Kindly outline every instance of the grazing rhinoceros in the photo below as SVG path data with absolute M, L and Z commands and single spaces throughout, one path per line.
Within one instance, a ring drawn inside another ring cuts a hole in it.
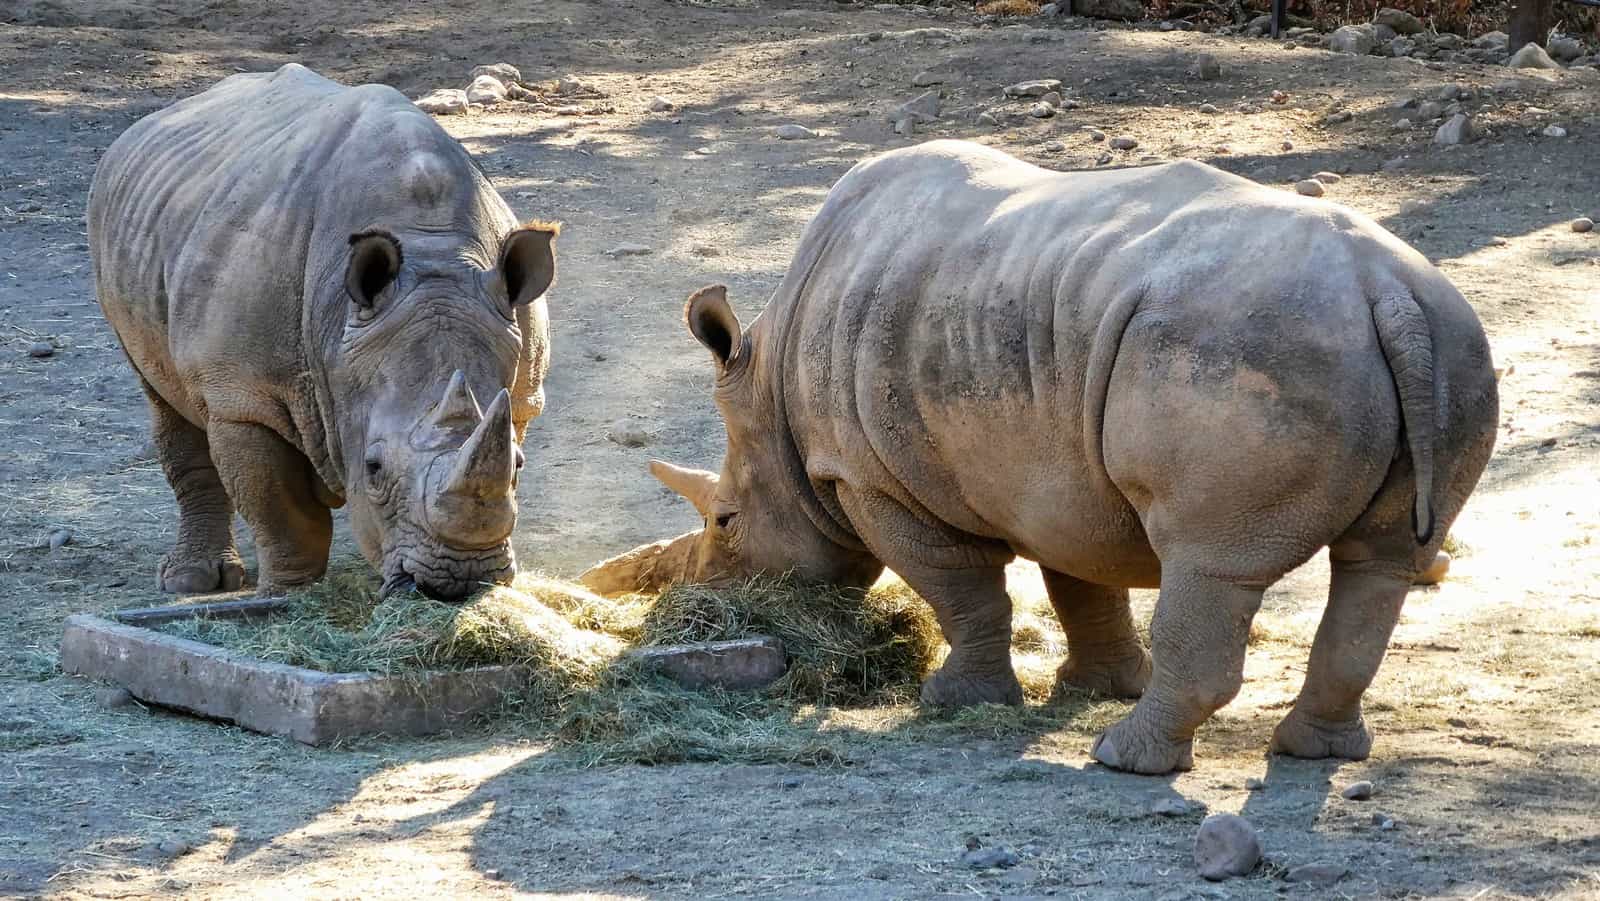
M 326 571 L 333 509 L 347 503 L 361 552 L 382 572 L 386 592 L 414 585 L 440 598 L 459 598 L 481 583 L 508 581 L 516 569 L 509 540 L 515 521 L 515 488 L 525 426 L 540 410 L 548 340 L 544 293 L 554 277 L 553 225 L 519 223 L 462 146 L 394 89 L 376 85 L 347 88 L 294 64 L 271 73 L 239 75 L 137 122 L 108 149 L 95 176 L 89 203 L 89 235 L 99 302 L 145 387 L 159 459 L 177 498 L 180 516 L 176 545 L 158 569 L 161 589 L 183 593 L 239 588 L 244 572 L 230 529 L 235 505 L 256 536 L 262 595 L 314 580 Z
M 1484 467 L 1496 436 L 1497 394 L 1486 338 L 1471 308 L 1435 267 L 1368 219 L 1331 204 L 1271 190 L 1195 162 L 1091 173 L 1050 173 L 974 143 L 936 141 L 860 163 L 827 195 L 776 295 L 745 332 L 719 286 L 698 291 L 685 306 L 689 331 L 712 352 L 728 445 L 720 476 L 652 463 L 652 472 L 698 507 L 704 529 L 634 551 L 585 573 L 587 584 L 606 593 L 791 570 L 803 577 L 864 586 L 887 564 L 933 606 L 952 653 L 921 690 L 928 703 L 1021 702 L 1009 655 L 1011 612 L 1002 568 L 1015 554 L 1037 561 L 1069 643 L 1059 682 L 1142 700 L 1096 742 L 1092 755 L 1113 767 L 1154 774 L 1191 766 L 1194 730 L 1239 690 L 1248 629 L 1266 588 L 1326 545 L 1332 558 L 1331 592 L 1300 698 L 1274 734 L 1275 749 L 1302 757 L 1364 757 L 1372 740 L 1359 711 L 1413 577 L 1433 556 Z M 1150 662 L 1130 618 L 1127 588 L 1159 586 Z

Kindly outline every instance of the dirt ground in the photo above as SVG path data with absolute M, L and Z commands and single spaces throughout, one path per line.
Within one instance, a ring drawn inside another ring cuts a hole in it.
M 1345 56 L 1273 42 L 1035 19 L 1009 27 L 836 2 L 597 0 L 306 3 L 257 0 L 24 0 L 1 7 L 0 112 L 0 864 L 0 897 L 401 897 L 487 895 L 932 897 L 944 895 L 1098 897 L 1600 897 L 1600 489 L 1600 235 L 1572 233 L 1570 219 L 1600 214 L 1600 70 L 1537 72 Z M 1104 148 L 1084 127 L 1139 140 L 1110 166 L 1191 156 L 1281 186 L 1325 169 L 1345 175 L 1327 194 L 1376 218 L 1435 260 L 1479 309 L 1504 372 L 1498 452 L 1454 532 L 1463 551 L 1442 587 L 1415 590 L 1367 705 L 1378 738 L 1370 761 L 1347 764 L 1266 759 L 1269 732 L 1296 692 L 1325 593 L 1326 562 L 1319 557 L 1271 591 L 1254 633 L 1244 692 L 1199 733 L 1196 770 L 1169 780 L 1126 776 L 1088 765 L 1087 745 L 1104 716 L 1044 716 L 1045 727 L 1007 727 L 984 717 L 909 736 L 910 711 L 816 712 L 817 739 L 843 747 L 849 766 L 590 767 L 506 731 L 316 750 L 142 707 L 101 708 L 96 685 L 60 675 L 54 653 L 65 615 L 145 600 L 176 523 L 171 495 L 147 448 L 145 403 L 90 293 L 84 202 L 98 154 L 133 120 L 236 71 L 266 70 L 293 60 L 350 83 L 383 80 L 412 95 L 463 84 L 472 65 L 508 60 L 531 81 L 572 73 L 606 93 L 584 116 L 555 116 L 515 105 L 440 121 L 478 156 L 517 213 L 563 220 L 561 275 L 550 301 L 555 353 L 547 413 L 531 428 L 516 551 L 524 564 L 569 576 L 597 558 L 694 525 L 694 513 L 644 474 L 650 456 L 714 467 L 721 443 L 704 352 L 682 331 L 681 300 L 699 285 L 725 280 L 742 315 L 753 315 L 779 280 L 802 227 L 834 180 L 865 155 L 936 136 L 977 139 L 1054 169 L 1093 168 Z M 1197 879 L 1190 857 L 1194 828 L 1207 811 L 1242 812 L 1260 829 L 1268 863 L 1250 877 L 1213 885 Z M 1458 148 L 1433 146 L 1429 126 L 1395 132 L 1392 102 L 1463 84 L 1486 138 Z M 945 117 L 913 136 L 895 136 L 883 118 L 925 69 L 943 77 Z M 999 97 L 1005 83 L 1059 77 L 1077 108 L 980 125 L 981 110 L 1023 111 Z M 1016 868 L 975 872 L 958 862 L 970 839 L 1018 852 Z M 1286 882 L 1288 869 L 1317 861 L 1350 869 L 1333 887 Z M 605 436 L 622 419 L 652 435 L 648 448 L 623 448 Z M 1202 51 L 1222 61 L 1223 78 L 1199 82 L 1187 70 Z M 815 140 L 779 141 L 772 129 L 792 121 L 818 130 Z M 1339 789 L 1363 778 L 1377 785 L 1372 801 L 1344 801 Z M 649 245 L 650 256 L 607 257 L 622 242 Z M 1169 797 L 1190 802 L 1176 817 L 1151 812 Z M 656 94 L 679 108 L 648 112 Z

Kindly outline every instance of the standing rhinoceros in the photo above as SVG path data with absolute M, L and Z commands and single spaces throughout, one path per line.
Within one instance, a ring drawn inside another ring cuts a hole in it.
M 521 225 L 462 146 L 399 93 L 384 86 L 343 87 L 295 64 L 272 73 L 239 75 L 137 122 L 109 148 L 95 176 L 89 203 L 89 235 L 99 302 L 145 387 L 160 462 L 177 498 L 180 516 L 176 545 L 158 569 L 161 589 L 184 593 L 239 588 L 244 572 L 230 529 L 235 505 L 255 534 L 263 595 L 318 579 L 328 562 L 332 508 L 349 503 L 352 528 L 363 554 L 382 571 L 386 591 L 414 585 L 436 596 L 456 599 L 483 582 L 507 581 L 516 571 L 510 544 L 523 429 L 540 410 L 548 340 L 544 293 L 554 277 L 553 225 Z
M 952 651 L 922 689 L 926 703 L 1020 702 L 1009 654 L 1011 612 L 1002 568 L 1015 554 L 1037 561 L 1069 642 L 1060 682 L 1142 700 L 1098 740 L 1092 754 L 1107 765 L 1150 774 L 1191 767 L 1194 730 L 1239 690 L 1248 629 L 1266 588 L 1326 545 L 1333 561 L 1330 597 L 1299 700 L 1274 734 L 1274 748 L 1298 756 L 1363 758 L 1372 740 L 1359 712 L 1414 574 L 1430 561 L 1480 475 L 1496 438 L 1497 398 L 1488 345 L 1473 311 L 1435 267 L 1369 220 L 1331 204 L 1270 190 L 1195 162 L 1091 173 L 1051 173 L 972 143 L 936 141 L 862 162 L 837 184 L 808 228 L 782 286 L 746 332 L 718 286 L 695 293 L 685 307 L 689 331 L 712 352 L 728 445 L 720 476 L 653 463 L 654 474 L 697 506 L 705 528 L 598 565 L 584 580 L 605 593 L 768 572 L 865 585 L 887 564 L 932 605 Z M 1127 588 L 1159 586 L 1150 663 L 1130 618 Z

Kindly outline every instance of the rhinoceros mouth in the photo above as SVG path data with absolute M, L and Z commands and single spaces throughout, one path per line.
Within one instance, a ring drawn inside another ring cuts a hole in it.
M 469 551 L 441 546 L 411 549 L 390 555 L 390 562 L 386 566 L 380 597 L 416 590 L 433 599 L 453 602 L 462 600 L 477 591 L 490 586 L 510 584 L 517 572 L 514 556 L 508 542 L 494 548 Z

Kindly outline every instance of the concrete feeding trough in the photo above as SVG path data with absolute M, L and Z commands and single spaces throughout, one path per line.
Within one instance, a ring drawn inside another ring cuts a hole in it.
M 118 611 L 102 616 L 76 615 L 67 619 L 59 655 L 62 671 L 116 683 L 138 699 L 316 746 L 364 735 L 420 736 L 465 724 L 527 680 L 519 667 L 497 666 L 388 675 L 372 673 L 330 673 L 271 662 L 154 630 L 159 624 L 195 617 L 243 620 L 267 618 L 288 606 L 283 599 L 247 599 Z M 637 650 L 627 653 L 649 668 L 690 688 L 756 689 L 779 678 L 787 668 L 781 641 L 766 637 Z

